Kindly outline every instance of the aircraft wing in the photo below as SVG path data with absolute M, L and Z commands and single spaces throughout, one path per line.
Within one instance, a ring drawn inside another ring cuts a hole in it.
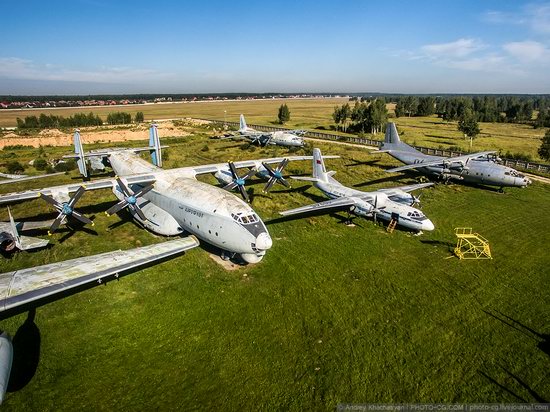
M 285 159 L 292 161 L 312 160 L 313 156 L 288 156 L 284 157 L 281 157 L 241 161 L 237 161 L 233 163 L 236 168 L 248 168 L 259 167 L 262 163 L 271 164 L 278 164 Z M 219 171 L 228 169 L 228 163 L 217 163 L 219 164 L 214 164 L 199 166 L 181 168 L 182 171 L 192 170 L 197 175 L 209 173 L 214 173 Z M 339 156 L 323 156 L 324 159 L 339 158 Z M 178 169 L 168 169 L 177 174 Z
M 27 176 L 16 178 L 11 178 L 7 180 L 1 180 L 0 183 L 1 184 L 19 183 L 19 182 L 38 179 L 50 177 L 63 174 L 66 172 L 59 172 L 55 173 L 47 174 L 35 176 Z
M 455 163 L 459 163 L 465 165 L 469 160 L 474 159 L 496 153 L 496 151 L 487 151 L 471 154 L 454 157 L 443 158 L 431 161 L 424 162 L 406 165 L 386 170 L 386 172 L 397 172 L 405 170 L 414 169 L 420 168 L 428 166 L 447 165 Z
M 122 273 L 150 263 L 176 255 L 199 245 L 198 241 L 194 236 L 190 236 L 166 242 L 124 251 L 116 251 L 78 258 L 61 262 L 0 274 L 0 313 L 93 282 L 101 282 L 104 278 Z
M 386 189 L 379 189 L 376 191 L 385 193 L 388 197 L 397 194 L 399 194 L 399 191 L 410 192 L 427 187 L 434 185 L 433 181 L 432 182 L 424 183 L 394 187 Z
M 52 187 L 41 189 L 35 189 L 19 192 L 4 194 L 0 195 L 0 204 L 5 204 L 37 198 L 44 194 L 54 197 L 59 194 L 67 194 L 75 192 L 83 185 L 87 191 L 91 190 L 104 189 L 114 187 L 112 186 L 117 184 L 115 179 L 103 179 L 84 183 L 77 183 Z M 152 183 L 156 180 L 154 176 L 150 174 L 139 174 L 123 178 L 128 182 L 129 185 L 141 183 Z
M 299 214 L 306 213 L 311 213 L 321 211 L 327 211 L 346 208 L 355 204 L 356 203 L 355 199 L 348 197 L 340 197 L 342 198 L 333 199 L 297 208 L 281 212 L 279 212 L 282 216 L 286 216 Z

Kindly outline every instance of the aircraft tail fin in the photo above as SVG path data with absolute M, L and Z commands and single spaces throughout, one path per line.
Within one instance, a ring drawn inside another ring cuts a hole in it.
M 75 153 L 77 158 L 77 164 L 80 172 L 84 177 L 88 177 L 88 173 L 86 165 L 85 157 L 85 153 L 84 153 L 79 129 L 76 129 L 74 135 L 73 140 L 75 149 Z
M 14 220 L 9 207 L 8 208 L 8 213 L 10 222 L 11 234 L 13 237 L 18 248 L 20 247 L 20 237 Z
M 401 143 L 397 129 L 395 123 L 391 122 L 389 122 L 386 127 L 385 138 L 384 143 L 388 144 L 396 144 Z
M 386 126 L 385 139 L 378 152 L 383 152 L 391 154 L 392 151 L 409 152 L 418 152 L 417 150 L 405 143 L 401 141 L 395 123 L 389 122 Z
M 329 177 L 335 173 L 327 173 L 321 151 L 317 148 L 313 148 L 313 159 L 312 163 L 313 169 L 313 177 L 320 181 L 327 182 Z
M 244 115 L 242 113 L 240 116 L 240 126 L 239 131 L 242 131 L 247 129 L 247 126 Z
M 155 166 L 162 167 L 162 148 L 160 144 L 160 139 L 158 135 L 157 124 L 152 123 L 150 127 L 150 132 L 149 147 L 151 152 L 151 156 L 152 162 Z

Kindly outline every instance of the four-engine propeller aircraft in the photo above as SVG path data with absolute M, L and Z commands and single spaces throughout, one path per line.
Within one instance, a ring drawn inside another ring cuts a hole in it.
M 424 174 L 434 175 L 446 181 L 450 179 L 467 182 L 494 186 L 498 186 L 500 191 L 505 187 L 526 187 L 532 181 L 512 168 L 498 164 L 491 156 L 495 151 L 488 151 L 454 157 L 447 157 L 433 156 L 424 154 L 401 141 L 394 123 L 388 123 L 386 130 L 384 142 L 378 152 L 387 153 L 407 165 L 386 170 L 386 172 L 397 172 L 411 169 L 415 169 Z
M 316 148 L 313 151 L 313 177 L 300 177 L 290 176 L 294 179 L 313 182 L 313 185 L 327 195 L 331 200 L 280 212 L 281 215 L 286 216 L 305 213 L 330 212 L 336 210 L 345 210 L 359 216 L 379 218 L 388 222 L 392 221 L 404 228 L 414 231 L 430 231 L 434 229 L 433 223 L 418 209 L 412 206 L 420 200 L 411 194 L 412 191 L 432 185 L 432 183 L 418 184 L 378 190 L 370 192 L 364 192 L 350 188 L 344 186 L 332 177 L 336 173 L 333 171 L 327 172 L 324 163 L 320 150 Z
M 240 116 L 240 127 L 237 132 L 241 136 L 249 140 L 253 143 L 262 146 L 272 145 L 289 146 L 300 147 L 304 146 L 303 134 L 305 134 L 305 130 L 288 130 L 269 132 L 264 132 L 256 130 L 247 126 L 243 113 Z
M 81 174 L 87 177 L 86 159 L 90 157 L 101 158 L 108 162 L 118 177 L 92 181 L 85 184 L 72 184 L 8 194 L 0 195 L 0 204 L 22 201 L 41 197 L 50 203 L 60 212 L 51 229 L 52 233 L 69 216 L 85 222 L 89 220 L 75 210 L 76 201 L 87 191 L 110 188 L 120 201 L 106 212 L 111 215 L 124 208 L 128 208 L 132 216 L 140 225 L 157 234 L 168 236 L 180 235 L 184 232 L 190 233 L 222 250 L 222 256 L 232 257 L 238 254 L 247 263 L 258 263 L 272 245 L 272 240 L 263 222 L 251 207 L 238 197 L 220 188 L 198 181 L 196 175 L 214 173 L 228 169 L 226 163 L 163 170 L 161 166 L 161 148 L 156 125 L 151 125 L 150 147 L 133 149 L 111 149 L 99 150 L 89 153 L 83 151 L 79 131 L 75 132 L 75 155 Z M 312 156 L 286 156 L 288 157 L 241 161 L 232 163 L 234 169 L 247 168 L 259 170 L 261 166 L 284 163 L 295 160 L 310 160 Z M 153 164 L 139 157 L 137 153 L 144 150 L 151 151 Z

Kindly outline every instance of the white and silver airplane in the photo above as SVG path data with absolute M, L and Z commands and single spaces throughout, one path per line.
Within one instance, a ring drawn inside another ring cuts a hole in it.
M 320 150 L 316 148 L 313 151 L 313 177 L 299 177 L 291 176 L 292 179 L 309 181 L 331 199 L 326 201 L 281 212 L 281 215 L 286 216 L 306 213 L 329 212 L 337 210 L 345 210 L 359 216 L 379 218 L 388 222 L 394 221 L 398 225 L 411 231 L 430 231 L 434 229 L 433 223 L 418 209 L 412 206 L 420 200 L 409 192 L 433 185 L 433 183 L 425 183 L 378 190 L 370 192 L 364 192 L 344 186 L 332 177 L 336 173 L 332 171 L 327 172 L 324 163 Z
M 411 169 L 415 169 L 424 174 L 436 176 L 446 181 L 453 180 L 493 186 L 498 186 L 501 192 L 504 187 L 525 187 L 532 183 L 529 179 L 512 168 L 496 163 L 493 158 L 494 151 L 481 152 L 454 157 L 446 157 L 426 155 L 408 145 L 400 140 L 395 124 L 390 122 L 386 128 L 385 139 L 380 149 L 375 152 L 388 153 L 406 165 L 386 170 L 386 172 L 397 172 Z
M 249 140 L 253 143 L 263 146 L 272 145 L 289 146 L 300 147 L 304 146 L 304 140 L 302 136 L 306 132 L 303 130 L 286 130 L 270 132 L 264 132 L 256 130 L 247 126 L 243 113 L 240 116 L 240 127 L 238 130 L 239 135 Z
M 75 210 L 75 203 L 85 192 L 98 189 L 111 188 L 119 202 L 105 212 L 111 215 L 127 207 L 135 220 L 141 225 L 154 233 L 166 236 L 175 236 L 187 232 L 221 249 L 223 258 L 238 255 L 247 263 L 258 263 L 272 245 L 272 240 L 264 223 L 250 205 L 226 190 L 198 181 L 196 175 L 215 173 L 226 170 L 228 165 L 224 163 L 162 170 L 162 151 L 156 125 L 152 125 L 150 131 L 150 146 L 145 148 L 123 149 L 108 149 L 89 153 L 83 151 L 79 132 L 75 131 L 75 156 L 81 174 L 87 176 L 86 161 L 88 157 L 101 157 L 109 162 L 117 177 L 92 181 L 85 184 L 72 184 L 0 195 L 0 204 L 36 199 L 40 197 L 55 207 L 59 213 L 50 230 L 52 232 L 68 218 L 75 218 L 83 223 L 90 223 L 90 220 Z M 286 156 L 288 157 L 240 161 L 232 163 L 234 168 L 250 168 L 254 172 L 263 166 L 296 160 L 310 160 L 312 156 Z M 153 165 L 137 155 L 141 151 L 151 151 Z

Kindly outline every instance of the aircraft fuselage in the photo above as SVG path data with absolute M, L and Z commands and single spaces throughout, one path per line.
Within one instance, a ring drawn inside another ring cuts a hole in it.
M 347 187 L 330 178 L 334 182 L 315 182 L 314 185 L 326 195 L 333 199 L 343 197 L 352 197 L 358 199 L 357 205 L 351 210 L 354 214 L 365 217 L 369 217 L 373 216 L 374 208 L 372 204 L 372 199 L 378 196 L 378 201 L 376 214 L 378 218 L 389 222 L 393 219 L 397 219 L 397 224 L 407 229 L 414 231 L 420 231 L 425 230 L 429 231 L 434 229 L 434 225 L 422 212 L 415 208 L 406 204 L 391 199 L 382 191 L 364 192 Z M 412 195 L 403 192 L 400 200 Z
M 249 205 L 231 193 L 211 185 L 196 180 L 192 174 L 183 177 L 181 173 L 176 175 L 169 170 L 163 170 L 135 156 L 123 153 L 110 156 L 111 167 L 121 177 L 137 173 L 150 173 L 155 176 L 154 188 L 140 199 L 140 206 L 148 220 L 144 222 L 135 214 L 134 218 L 149 230 L 162 235 L 174 235 L 186 231 L 211 244 L 231 253 L 239 253 L 247 263 L 259 262 L 273 243 L 264 223 Z M 119 188 L 115 188 L 114 192 L 119 198 L 123 196 Z M 139 189 L 140 185 L 135 185 L 134 191 Z
M 512 168 L 501 165 L 489 159 L 472 159 L 467 164 L 465 169 L 460 164 L 455 165 L 451 164 L 448 168 L 439 165 L 435 166 L 428 166 L 415 169 L 424 174 L 433 175 L 447 179 L 452 179 L 472 183 L 503 187 L 526 187 L 530 182 L 530 180 Z M 406 164 L 419 164 L 436 160 L 446 160 L 450 158 L 426 155 L 419 153 L 392 150 L 390 155 Z

